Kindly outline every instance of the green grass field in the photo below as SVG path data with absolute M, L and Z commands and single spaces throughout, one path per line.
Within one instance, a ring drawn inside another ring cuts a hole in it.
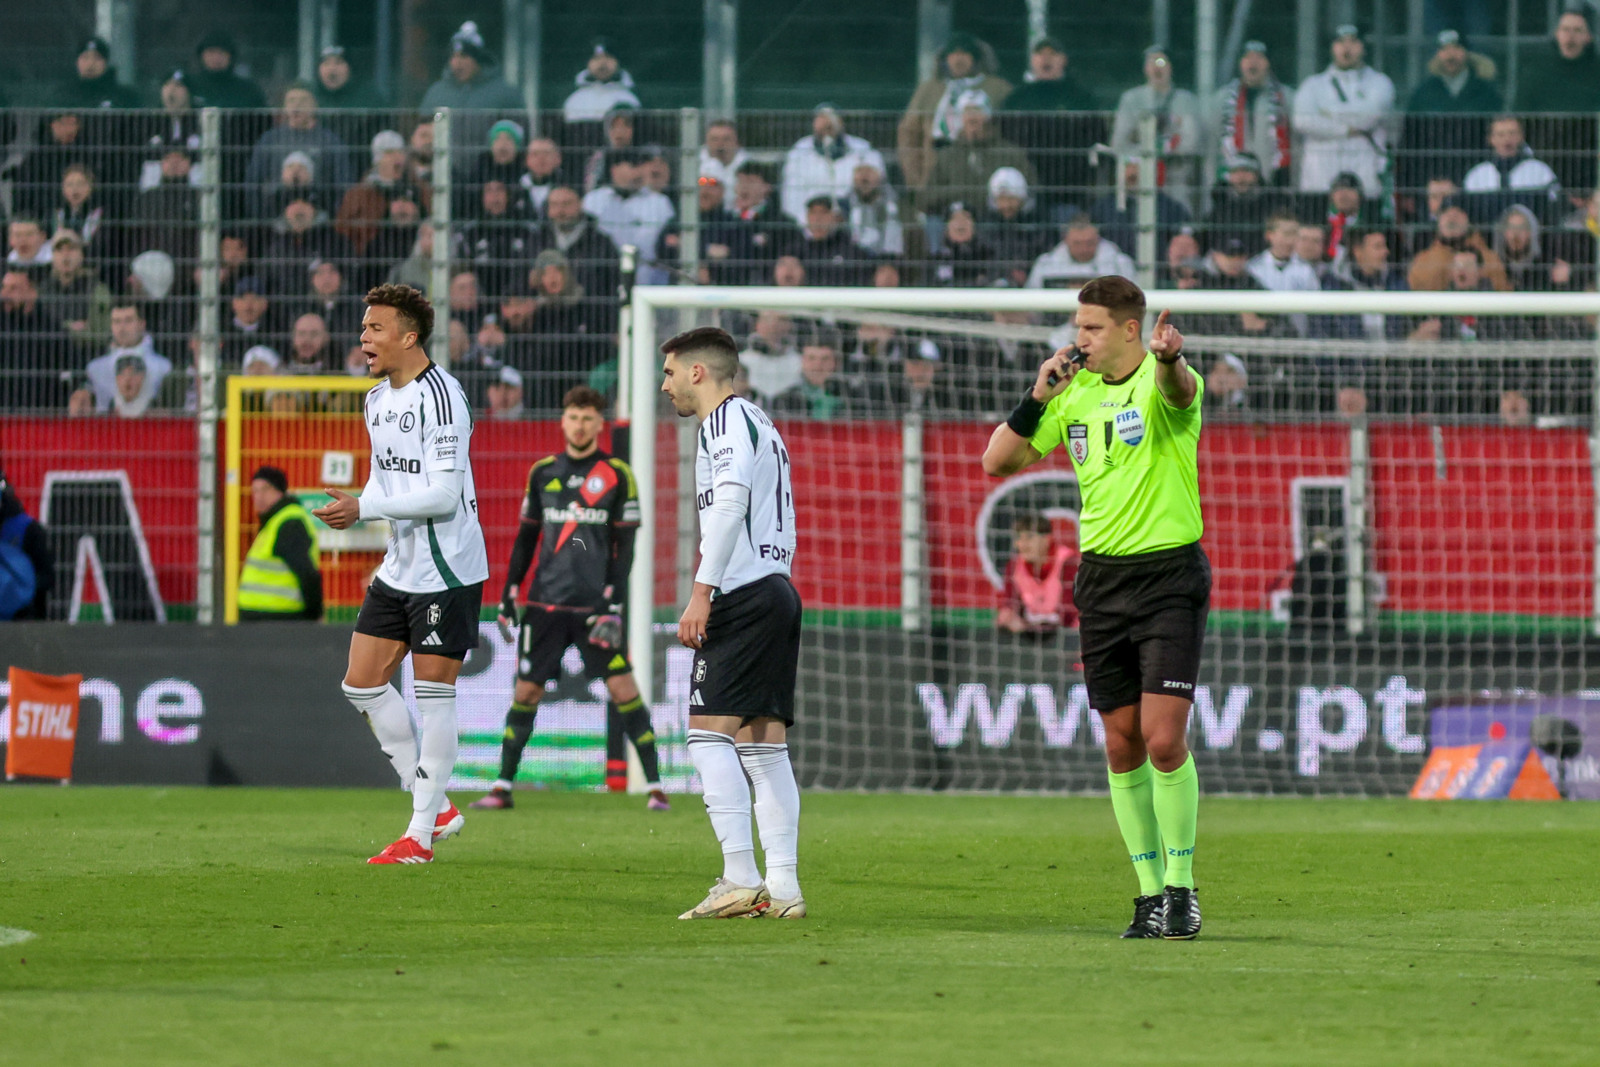
M 471 813 L 463 836 L 441 844 L 431 867 L 373 868 L 362 861 L 403 830 L 407 798 L 396 792 L 8 787 L 1 795 L 0 1063 L 35 1064 L 899 1064 L 1591 1064 L 1600 1059 L 1600 903 L 1593 859 L 1600 841 L 1600 807 L 1572 804 L 1206 799 L 1197 864 L 1207 925 L 1198 943 L 1120 942 L 1135 887 L 1105 800 L 1021 797 L 807 795 L 800 868 L 812 919 L 678 923 L 675 914 L 696 902 L 721 868 L 698 797 L 678 798 L 672 813 L 646 813 L 640 798 L 528 792 L 511 812 Z

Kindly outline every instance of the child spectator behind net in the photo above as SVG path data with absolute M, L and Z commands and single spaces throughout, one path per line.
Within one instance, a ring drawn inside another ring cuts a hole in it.
M 996 615 L 996 627 L 1014 633 L 1049 637 L 1077 627 L 1078 615 L 1073 599 L 1073 583 L 1081 558 L 1073 546 L 1055 543 L 1051 520 L 1041 512 L 1019 516 L 1013 525 L 1014 553 L 1005 570 L 1003 601 Z

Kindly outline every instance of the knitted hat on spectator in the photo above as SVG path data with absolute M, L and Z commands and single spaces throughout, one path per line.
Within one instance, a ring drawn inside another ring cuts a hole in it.
M 1245 152 L 1229 152 L 1227 159 L 1227 170 L 1246 169 L 1252 171 L 1257 174 L 1261 174 L 1261 166 L 1259 160 L 1253 153 Z
M 85 244 L 82 238 L 75 230 L 64 228 L 56 232 L 50 241 L 50 248 L 55 249 L 67 245 L 73 245 L 81 248 Z
M 991 200 L 1003 194 L 1026 200 L 1029 194 L 1028 181 L 1019 169 L 1012 167 L 999 167 L 991 174 L 988 184 L 988 193 Z
M 1359 177 L 1353 172 L 1346 171 L 1338 174 L 1332 181 L 1330 185 L 1330 192 L 1334 189 L 1345 188 L 1360 190 L 1362 186 Z
M 944 55 L 959 51 L 967 53 L 976 59 L 978 55 L 978 45 L 976 39 L 968 33 L 955 33 L 948 40 L 943 50 Z
M 1053 50 L 1064 55 L 1066 54 L 1066 49 L 1060 40 L 1056 37 L 1047 35 L 1040 38 L 1033 43 L 1029 53 L 1036 53 L 1048 49 Z
M 80 54 L 93 51 L 105 58 L 110 59 L 110 46 L 104 38 L 97 35 L 89 38 L 80 50 Z
M 143 252 L 133 258 L 129 266 L 130 274 L 138 279 L 146 295 L 152 299 L 164 299 L 171 291 L 176 275 L 174 259 L 166 252 L 152 249 Z
M 988 94 L 981 90 L 975 89 L 970 89 L 961 93 L 956 102 L 957 111 L 963 111 L 969 109 L 975 109 L 980 111 L 985 115 L 991 115 L 991 106 Z
M 1334 40 L 1349 38 L 1361 39 L 1361 34 L 1359 28 L 1353 24 L 1342 24 L 1334 30 Z
M 263 282 L 258 276 L 248 275 L 238 279 L 234 286 L 234 296 L 249 294 L 261 296 L 266 296 L 266 288 Z
M 469 20 L 464 22 L 451 39 L 452 51 L 466 55 L 482 65 L 487 65 L 490 60 L 482 35 L 474 21 Z
M 909 360 L 917 360 L 937 362 L 941 360 L 941 353 L 936 343 L 929 339 L 923 337 L 905 351 L 905 358 Z
M 618 58 L 615 50 L 608 38 L 604 37 L 595 37 L 591 42 L 591 55 L 608 55 L 615 59 Z
M 230 34 L 220 30 L 213 30 L 204 35 L 197 44 L 196 51 L 197 56 L 212 48 L 220 49 L 227 52 L 231 58 L 237 56 L 237 46 Z
M 384 153 L 392 151 L 406 152 L 407 144 L 404 137 L 395 130 L 383 130 L 373 136 L 371 143 L 371 153 L 372 159 L 375 163 Z
M 1464 49 L 1470 48 L 1466 39 L 1459 31 L 1452 29 L 1444 29 L 1437 35 L 1436 43 L 1437 49 L 1458 46 Z
M 514 368 L 509 366 L 502 366 L 496 374 L 493 384 L 501 384 L 511 386 L 520 389 L 523 385 L 522 375 Z
M 245 351 L 241 363 L 241 367 L 246 367 L 256 362 L 264 362 L 274 369 L 278 368 L 281 364 L 281 358 L 275 350 L 265 345 L 256 345 Z
M 129 353 L 118 357 L 115 361 L 113 369 L 116 374 L 125 369 L 133 369 L 143 373 L 147 371 L 147 365 L 143 356 Z
M 1255 52 L 1264 56 L 1268 55 L 1268 50 L 1266 44 L 1258 40 L 1249 40 L 1244 43 L 1242 50 L 1243 53 Z
M 537 256 L 533 263 L 533 270 L 541 271 L 547 267 L 557 267 L 569 273 L 571 272 L 570 261 L 563 253 L 555 249 L 546 249 Z
M 491 146 L 500 133 L 510 134 L 519 152 L 525 147 L 526 135 L 523 126 L 505 118 L 494 123 L 488 130 L 488 142 Z
M 251 481 L 261 480 L 265 482 L 280 492 L 286 493 L 288 489 L 288 480 L 285 472 L 278 468 L 271 466 L 260 466 L 252 476 Z
M 292 164 L 298 164 L 306 168 L 309 176 L 313 179 L 315 178 L 315 165 L 310 155 L 302 151 L 292 151 L 285 155 L 279 170 Z

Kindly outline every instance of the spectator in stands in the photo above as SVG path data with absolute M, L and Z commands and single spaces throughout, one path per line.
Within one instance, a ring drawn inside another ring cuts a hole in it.
M 800 353 L 800 380 L 788 389 L 772 398 L 769 404 L 763 405 L 774 417 L 795 417 L 824 420 L 866 414 L 868 405 L 839 372 L 839 340 L 829 333 L 821 333 L 806 341 Z
M 871 408 L 898 417 L 917 415 L 939 418 L 958 417 L 966 413 L 966 399 L 948 378 L 950 370 L 938 345 L 928 338 L 909 340 L 896 372 L 888 377 L 881 397 L 877 397 Z
M 1265 43 L 1258 40 L 1246 41 L 1238 64 L 1239 76 L 1218 90 L 1212 102 L 1210 122 L 1220 145 L 1219 163 L 1224 175 L 1244 156 L 1254 163 L 1262 184 L 1274 187 L 1284 187 L 1289 184 L 1293 155 L 1291 120 L 1293 113 L 1293 90 L 1278 81 L 1273 72 Z
M 1424 188 L 1424 200 L 1415 213 L 1408 216 L 1409 220 L 1404 229 L 1405 247 L 1415 251 L 1427 246 L 1431 241 L 1436 228 L 1439 214 L 1446 202 L 1460 203 L 1461 190 L 1457 182 L 1441 174 L 1428 179 Z
M 605 348 L 615 344 L 613 323 L 598 314 L 564 255 L 549 249 L 536 257 L 528 279 L 537 304 L 526 332 L 530 335 L 533 367 L 542 373 L 530 390 L 525 387 L 525 402 L 536 411 L 559 410 L 561 398 L 572 384 L 583 381 L 606 356 Z
M 1163 287 L 1182 289 L 1199 288 L 1199 272 L 1203 265 L 1200 243 L 1192 231 L 1186 229 L 1174 234 L 1167 244 L 1163 260 L 1158 269 Z
M 1470 315 L 1442 316 L 1430 321 L 1438 322 L 1438 340 L 1485 341 L 1527 339 L 1533 332 L 1530 320 L 1518 316 Z M 1471 293 L 1495 291 L 1497 287 L 1485 274 L 1485 252 L 1477 247 L 1469 245 L 1453 251 L 1450 263 L 1449 291 Z M 1430 320 L 1424 320 L 1425 327 Z
M 1455 201 L 1446 201 L 1441 208 L 1433 243 L 1415 256 L 1408 272 L 1408 286 L 1415 291 L 1441 291 L 1449 288 L 1453 260 L 1456 253 L 1469 247 L 1480 252 L 1481 273 L 1494 290 L 1507 291 L 1511 288 L 1502 263 L 1479 232 L 1473 227 L 1466 211 Z
M 72 230 L 61 230 L 51 239 L 52 259 L 49 272 L 40 285 L 40 298 L 47 313 L 61 324 L 69 339 L 80 349 L 98 350 L 109 338 L 112 295 L 99 273 L 86 266 L 82 239 Z
M 314 180 L 334 204 L 354 180 L 347 146 L 334 132 L 320 123 L 316 98 L 308 84 L 296 83 L 283 93 L 280 124 L 262 136 L 253 149 L 244 179 L 264 196 L 274 188 L 273 178 L 279 178 L 285 162 L 291 154 L 300 153 L 309 160 Z
M 384 279 L 386 283 L 409 285 L 433 299 L 432 268 L 433 230 L 432 225 L 419 225 L 416 230 L 409 256 L 389 270 Z
M 454 168 L 461 174 L 468 173 L 478 154 L 477 147 L 487 144 L 487 129 L 505 112 L 520 112 L 524 105 L 519 90 L 505 82 L 474 21 L 464 22 L 451 39 L 451 52 L 446 71 L 424 94 L 420 107 L 421 113 L 432 115 L 439 107 L 450 107 L 453 113 L 451 132 L 455 148 L 474 150 L 458 152 Z
M 985 208 L 978 216 L 980 237 L 996 258 L 996 277 L 1004 279 L 1010 287 L 1022 288 L 1035 259 L 1049 246 L 1049 231 L 1040 221 L 1030 184 L 1022 173 L 1014 168 L 1004 167 L 996 170 L 990 177 Z
M 1136 272 L 1135 264 L 1124 252 L 1111 242 L 1102 238 L 1093 221 L 1085 214 L 1075 216 L 1062 228 L 1062 242 L 1037 258 L 1025 282 L 1026 288 L 1077 288 L 1092 277 L 1115 274 L 1132 279 Z
M 1247 248 L 1241 239 L 1229 237 L 1214 243 L 1200 270 L 1198 288 L 1205 290 L 1260 290 L 1261 286 L 1249 270 Z M 1274 320 L 1247 310 L 1240 313 L 1218 313 L 1190 316 L 1185 321 L 1185 329 L 1200 334 L 1241 335 L 1266 335 L 1274 330 Z
M 1488 141 L 1491 151 L 1491 158 L 1472 167 L 1462 181 L 1464 203 L 1475 222 L 1482 223 L 1496 218 L 1513 203 L 1528 207 L 1546 221 L 1558 213 L 1560 186 L 1554 171 L 1545 163 L 1535 157 L 1531 148 L 1526 142 L 1521 121 L 1516 116 L 1503 115 L 1495 117 L 1490 126 Z
M 1596 124 L 1593 113 L 1600 111 L 1600 57 L 1595 52 L 1593 14 L 1588 5 L 1573 3 L 1559 16 L 1551 42 L 1519 67 L 1516 111 L 1550 116 L 1528 119 L 1536 130 L 1535 139 L 1556 164 L 1559 181 L 1567 190 L 1586 191 L 1596 187 Z
M 824 102 L 814 109 L 812 117 L 812 134 L 796 142 L 787 153 L 783 169 L 781 203 L 784 211 L 799 224 L 805 224 L 810 202 L 818 195 L 841 200 L 850 193 L 856 168 L 864 164 L 874 167 L 880 174 L 886 169 L 882 155 L 864 139 L 845 132 L 843 122 L 833 104 Z
M 751 157 L 742 146 L 736 124 L 730 119 L 719 119 L 708 124 L 699 156 L 699 174 L 702 179 L 709 177 L 714 178 L 725 197 L 724 207 L 731 212 L 734 204 L 734 187 L 737 170 Z
M 1244 242 L 1252 252 L 1259 251 L 1267 218 L 1285 206 L 1284 197 L 1263 187 L 1259 162 L 1253 154 L 1246 152 L 1235 152 L 1228 161 L 1224 181 L 1213 189 L 1211 208 L 1202 225 L 1208 241 L 1236 238 Z
M 1222 353 L 1212 362 L 1205 375 L 1206 388 L 1203 399 L 1204 417 L 1210 419 L 1236 420 L 1250 415 L 1249 372 L 1243 360 L 1236 353 Z
M 237 47 L 231 36 L 221 31 L 212 31 L 201 38 L 196 47 L 199 69 L 187 72 L 187 82 L 195 106 L 241 109 L 265 109 L 268 103 L 260 88 L 236 68 Z
M 1328 191 L 1324 217 L 1327 257 L 1336 262 L 1343 249 L 1343 232 L 1350 226 L 1366 223 L 1375 223 L 1383 214 L 1377 204 L 1364 199 L 1360 177 L 1352 172 L 1344 172 L 1335 177 Z
M 0 397 L 0 409 L 59 409 L 65 400 L 60 373 L 77 365 L 66 354 L 58 321 L 41 306 L 34 272 L 9 265 L 0 281 Z
M 990 100 L 981 91 L 969 90 L 956 102 L 962 121 L 957 139 L 935 150 L 933 166 L 928 176 L 924 193 L 918 197 L 918 206 L 925 212 L 942 214 L 955 202 L 978 206 L 986 199 L 989 179 L 1001 167 L 1016 169 L 1032 184 L 1036 179 L 1026 153 L 998 135 L 991 122 Z
M 585 212 L 577 191 L 571 185 L 556 185 L 547 196 L 543 221 L 533 230 L 529 251 L 535 254 L 547 250 L 561 251 L 572 265 L 576 277 L 589 293 L 608 299 L 616 293 L 619 281 L 618 249 L 609 236 L 603 232 L 594 218 Z
M 491 420 L 518 420 L 526 417 L 523 399 L 523 377 L 514 367 L 503 366 L 494 374 L 485 391 L 487 403 L 487 417 Z
M 362 295 L 367 287 L 349 285 L 346 278 L 347 266 L 336 259 L 319 259 L 312 260 L 306 270 L 309 282 L 309 291 L 303 306 L 316 314 L 329 330 L 341 337 L 359 335 L 365 306 Z
M 746 226 L 755 261 L 750 265 L 753 273 L 766 273 L 769 264 L 779 256 L 788 253 L 799 243 L 799 232 L 793 221 L 782 211 L 774 185 L 775 173 L 770 165 L 750 160 L 739 168 L 736 177 L 735 212 Z
M 1140 154 L 1140 123 L 1145 114 L 1154 114 L 1157 118 L 1156 145 L 1144 147 L 1158 151 L 1162 159 L 1157 184 L 1187 206 L 1191 206 L 1198 191 L 1198 158 L 1203 151 L 1199 101 L 1188 89 L 1174 88 L 1172 64 L 1164 46 L 1151 46 L 1145 50 L 1144 61 L 1145 84 L 1124 91 L 1119 101 L 1110 145 L 1119 156 L 1132 157 Z
M 924 187 L 932 170 L 934 150 L 955 140 L 959 135 L 963 117 L 958 101 L 963 94 L 972 90 L 982 91 L 991 108 L 1003 105 L 1012 88 L 1009 82 L 993 73 L 997 68 L 992 48 L 969 35 L 957 33 L 938 54 L 936 74 L 918 86 L 897 129 L 898 160 L 907 185 L 917 191 Z
M 1403 272 L 1391 263 L 1388 233 L 1376 226 L 1358 225 L 1346 230 L 1344 236 L 1347 255 L 1322 278 L 1321 286 L 1324 291 L 1341 292 L 1357 291 L 1376 292 L 1406 291 L 1408 287 Z M 1405 338 L 1410 327 L 1405 316 L 1370 312 L 1357 315 L 1319 315 L 1311 317 L 1312 336 L 1374 341 L 1397 340 Z
M 44 225 L 39 219 L 27 214 L 17 213 L 12 216 L 7 228 L 8 250 L 6 261 L 8 267 L 41 268 L 49 265 L 52 257 L 52 251 Z
M 1421 187 L 1429 176 L 1440 175 L 1459 181 L 1487 136 L 1486 116 L 1501 113 L 1505 104 L 1494 82 L 1495 64 L 1486 56 L 1470 53 L 1464 35 L 1451 28 L 1438 33 L 1436 53 L 1427 66 L 1427 73 L 1410 94 L 1400 151 L 1396 155 L 1396 185 L 1405 192 Z
M 1000 121 L 1001 135 L 1027 149 L 1037 177 L 1036 195 L 1043 215 L 1054 218 L 1057 209 L 1066 205 L 1087 203 L 1094 172 L 1087 159 L 1091 147 L 1108 139 L 1107 124 L 1098 112 L 1095 98 L 1068 71 L 1069 57 L 1057 37 L 1039 37 L 1030 50 L 1028 71 L 1019 87 L 1006 97 Z
M 395 248 L 392 241 L 372 247 L 381 232 L 412 228 L 431 211 L 431 185 L 413 181 L 406 170 L 406 146 L 404 138 L 394 130 L 383 130 L 371 140 L 371 168 L 360 183 L 350 188 L 339 203 L 335 228 L 350 244 L 355 256 L 366 256 L 370 248 L 375 256 L 390 261 L 402 258 L 405 250 Z
M 238 279 L 256 273 L 249 249 L 249 241 L 243 232 L 225 232 L 221 236 L 219 247 L 219 293 L 231 293 Z M 200 267 L 195 268 L 195 288 L 198 288 Z
M 125 254 L 125 241 L 113 233 L 114 224 L 104 198 L 99 195 L 94 174 L 86 165 L 72 164 L 64 171 L 58 200 L 44 227 L 52 234 L 68 229 L 81 237 L 87 255 L 97 260 L 112 258 Z
M 293 323 L 285 372 L 290 374 L 313 375 L 333 373 L 335 363 L 330 331 L 321 314 L 308 311 L 298 316 Z
M 856 387 L 865 394 L 880 391 L 888 375 L 897 372 L 906 355 L 907 347 L 916 342 L 882 322 L 868 320 L 858 324 L 854 332 L 854 341 L 843 362 Z
M 375 132 L 382 128 L 383 116 L 376 113 L 388 105 L 370 82 L 355 78 L 345 48 L 339 45 L 326 45 L 321 51 L 312 89 L 327 124 L 344 143 L 353 147 L 369 141 Z
M 1326 277 L 1333 264 L 1328 256 L 1326 240 L 1327 227 L 1319 222 L 1301 223 L 1296 245 L 1296 255 L 1309 266 L 1320 280 Z
M 698 284 L 742 284 L 751 252 L 740 243 L 748 239 L 748 232 L 735 215 L 724 206 L 725 200 L 720 180 L 709 173 L 698 179 L 697 193 L 699 213 Z M 663 231 L 656 255 L 658 262 L 677 264 L 682 262 L 682 233 L 676 217 Z
M 94 35 L 85 42 L 76 58 L 76 75 L 68 80 L 55 92 L 54 106 L 85 111 L 108 109 L 126 110 L 140 107 L 142 102 L 135 91 L 119 83 L 114 69 L 110 65 L 110 44 L 103 38 Z
M 159 161 L 156 181 L 140 191 L 133 199 L 129 210 L 127 248 L 161 249 L 183 264 L 185 276 L 198 253 L 198 229 L 188 223 L 199 218 L 199 192 L 193 179 L 198 169 L 189 150 L 179 146 L 168 146 Z
M 1299 231 L 1299 220 L 1290 212 L 1281 212 L 1270 217 L 1266 230 L 1267 248 L 1247 261 L 1247 269 L 1264 290 L 1279 292 L 1317 292 L 1321 290 L 1320 280 L 1310 266 L 1295 255 Z M 1306 336 L 1309 331 L 1306 315 L 1297 313 L 1287 317 L 1295 335 Z
M 1122 162 L 1124 186 L 1103 196 L 1091 206 L 1089 213 L 1103 236 L 1131 255 L 1137 251 L 1139 160 L 1131 158 Z M 1190 210 L 1181 202 L 1158 188 L 1156 192 L 1156 249 L 1164 248 L 1173 234 L 1191 223 Z
M 670 200 L 665 195 L 643 187 L 640 152 L 635 149 L 617 149 L 607 153 L 608 184 L 592 191 L 582 201 L 583 209 L 596 220 L 598 227 L 619 248 L 630 245 L 638 249 L 642 260 L 653 255 L 663 229 L 676 215 Z
M 589 154 L 583 168 L 583 192 L 587 194 L 607 183 L 607 154 L 615 150 L 634 147 L 636 132 L 636 111 L 630 105 L 619 103 L 607 112 L 601 123 L 604 134 L 603 143 Z
M 677 194 L 672 184 L 672 171 L 666 150 L 658 145 L 647 145 L 642 149 L 641 160 L 641 174 L 644 187 L 672 198 Z
M 281 373 L 282 358 L 275 348 L 265 344 L 256 344 L 245 350 L 241 358 L 241 373 L 247 376 L 275 376 Z
M 774 397 L 798 385 L 801 379 L 801 354 L 792 319 L 780 311 L 765 310 L 758 313 L 753 329 L 739 358 L 746 371 L 753 394 L 758 398 L 757 402 L 765 405 Z
M 433 124 L 429 116 L 421 116 L 412 130 L 408 140 L 407 172 L 412 181 L 419 185 L 426 183 L 431 185 L 434 147 Z
M 460 320 L 469 333 L 476 333 L 484 318 L 486 301 L 476 273 L 469 269 L 453 269 L 449 280 L 447 299 L 451 319 Z
M 1347 24 L 1337 27 L 1331 49 L 1333 63 L 1322 72 L 1306 79 L 1295 95 L 1293 126 L 1303 139 L 1299 187 L 1305 193 L 1320 194 L 1329 188 L 1336 176 L 1348 172 L 1356 175 L 1365 196 L 1376 198 L 1382 193 L 1382 174 L 1386 165 L 1389 123 L 1393 117 L 1395 90 L 1390 78 L 1366 65 L 1364 43 L 1356 26 Z
M 863 269 L 865 257 L 843 225 L 843 215 L 839 205 L 830 195 L 822 194 L 813 197 L 806 206 L 805 225 L 794 251 L 805 267 L 810 284 L 826 286 L 852 286 L 864 283 Z
M 1543 239 L 1541 224 L 1532 210 L 1520 204 L 1512 204 L 1501 216 L 1495 230 L 1493 249 L 1502 262 L 1513 290 L 1531 292 L 1565 290 L 1572 289 L 1575 275 L 1571 264 L 1554 252 Z
M 597 124 L 620 103 L 636 110 L 642 106 L 634 90 L 635 84 L 631 74 L 622 68 L 608 40 L 602 37 L 593 39 L 585 68 L 575 77 L 576 88 L 563 103 L 563 115 L 575 143 L 594 144 L 599 140 L 593 129 L 573 128 L 578 124 Z
M 509 291 L 508 283 L 519 274 L 529 255 L 530 232 L 510 214 L 510 195 L 506 186 L 498 180 L 492 180 L 483 185 L 477 208 L 455 227 L 453 259 L 472 263 L 477 274 L 492 295 Z
M 863 252 L 871 256 L 898 256 L 905 252 L 905 239 L 896 192 L 886 181 L 882 166 L 869 162 L 857 163 L 852 175 L 850 189 L 839 205 L 852 237 Z
M 1078 614 L 1073 597 L 1073 588 L 1081 557 L 1073 545 L 1056 543 L 1051 521 L 1042 511 L 1020 514 L 1013 524 L 1013 555 L 1006 567 L 1001 605 L 996 613 L 995 627 L 1014 634 L 1027 634 L 1040 639 L 1078 628 Z M 1208 398 L 1211 391 L 1208 374 Z
M 758 283 L 781 287 L 800 287 L 806 285 L 808 281 L 805 265 L 798 255 L 790 253 L 778 257 L 773 263 L 768 277 Z
M 246 351 L 257 345 L 276 343 L 269 314 L 271 306 L 267 296 L 267 289 L 261 278 L 252 275 L 240 277 L 235 283 L 230 305 L 232 316 L 221 328 L 221 343 L 222 361 L 225 367 L 241 366 Z
M 300 192 L 289 192 L 281 214 L 274 224 L 263 255 L 269 274 L 269 286 L 278 295 L 296 295 L 305 291 L 305 281 L 308 265 L 317 260 L 345 262 L 352 258 L 349 244 L 331 225 L 327 215 L 310 196 Z
M 23 214 L 45 217 L 53 208 L 59 193 L 62 176 L 69 165 L 102 162 L 107 150 L 91 142 L 87 136 L 83 121 L 76 112 L 56 112 L 43 117 L 37 147 L 32 148 L 15 170 L 12 185 L 12 217 Z
M 956 202 L 948 209 L 941 241 L 929 258 L 928 269 L 929 273 L 928 284 L 939 286 L 977 287 L 991 284 L 999 270 L 993 250 L 979 234 L 973 212 L 964 204 Z
M 872 278 L 872 288 L 896 288 L 902 286 L 902 272 L 900 264 L 894 261 L 880 261 L 875 266 Z
M 483 189 L 490 182 L 499 182 L 504 186 L 509 198 L 518 187 L 526 168 L 524 159 L 526 136 L 524 128 L 520 123 L 502 118 L 490 127 L 487 136 L 488 152 L 477 159 L 459 188 L 455 203 L 461 217 L 470 217 L 477 213 Z
M 514 197 L 513 212 L 531 224 L 536 224 L 543 215 L 547 199 L 552 189 L 567 182 L 563 170 L 560 150 L 554 141 L 547 137 L 534 137 L 528 143 L 524 156 L 522 172 L 517 176 L 513 189 Z
M 144 134 L 145 149 L 139 165 L 138 186 L 141 191 L 153 188 L 166 179 L 165 166 L 167 156 L 175 152 L 181 154 L 186 163 L 184 178 L 197 186 L 201 181 L 201 172 L 195 156 L 201 149 L 201 139 L 198 113 L 194 108 L 186 76 L 182 70 L 173 70 L 159 88 L 160 115 L 148 120 Z
M 88 363 L 85 372 L 88 388 L 93 392 L 94 410 L 100 413 L 115 411 L 119 416 L 134 417 L 144 414 L 156 397 L 165 378 L 173 370 L 171 361 L 157 352 L 139 305 L 129 302 L 113 307 L 110 318 L 111 344 L 109 351 Z

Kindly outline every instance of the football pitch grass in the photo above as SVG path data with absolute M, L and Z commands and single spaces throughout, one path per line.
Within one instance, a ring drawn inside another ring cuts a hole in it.
M 811 919 L 677 922 L 721 870 L 699 797 L 676 797 L 671 813 L 646 813 L 642 798 L 526 792 L 511 812 L 475 812 L 429 867 L 369 867 L 363 862 L 404 828 L 407 798 L 397 791 L 7 787 L 0 799 L 0 1064 L 652 1064 L 1591 1064 L 1600 1058 L 1600 902 L 1593 859 L 1600 844 L 1600 808 L 1584 804 L 1203 799 L 1197 862 L 1206 929 L 1196 943 L 1119 941 L 1136 889 L 1105 798 L 807 794 L 802 823 L 802 873 Z

